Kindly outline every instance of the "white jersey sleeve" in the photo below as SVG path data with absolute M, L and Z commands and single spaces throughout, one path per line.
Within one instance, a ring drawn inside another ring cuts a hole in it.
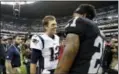
M 33 35 L 31 39 L 30 46 L 31 49 L 35 49 L 42 50 L 42 46 L 43 48 L 42 43 L 42 42 L 39 36 L 37 35 Z

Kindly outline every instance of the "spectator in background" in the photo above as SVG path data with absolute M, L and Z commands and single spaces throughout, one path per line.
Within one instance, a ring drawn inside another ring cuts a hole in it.
M 118 66 L 118 40 L 116 38 L 112 38 L 110 44 L 111 42 L 111 48 L 112 56 L 112 60 L 110 65 L 110 69 L 108 73 L 111 74 L 118 74 L 118 68 L 115 67 Z
M 9 36 L 3 36 L 1 40 L 1 45 L 2 47 L 5 52 L 6 53 L 3 52 L 0 53 L 3 54 L 4 54 L 6 58 L 6 54 L 8 48 L 8 44 Z M 4 61 L 3 70 L 3 74 L 6 74 L 6 70 L 5 63 L 5 59 Z
M 110 42 L 109 40 L 106 44 L 104 56 L 103 61 L 104 74 L 106 73 L 111 74 L 117 74 L 117 70 L 116 72 L 117 68 L 118 60 L 118 43 L 116 38 L 112 38 Z M 115 70 L 115 68 L 116 68 L 116 69 Z
M 23 52 L 24 63 L 23 61 L 24 65 L 25 63 L 27 74 L 30 74 L 30 64 L 31 54 L 30 45 L 30 41 L 31 40 L 27 39 L 24 46 L 25 46 L 25 50 Z
M 8 38 L 10 37 L 6 36 L 3 36 L 1 42 L 3 44 L 5 52 L 6 50 L 7 52 L 7 50 Z
M 11 46 L 13 42 L 12 36 L 8 36 L 6 44 L 6 52 L 8 48 L 9 50 L 10 45 Z
M 26 38 L 25 37 L 21 37 L 21 42 L 19 46 L 22 56 L 23 56 L 23 52 L 24 52 L 26 48 L 25 47 Z
M 5 45 L 6 39 L 5 39 L 1 37 L 0 38 L 0 74 L 6 74 L 5 67 L 5 48 L 6 50 Z
M 104 74 L 107 72 L 108 72 L 112 59 L 111 44 L 110 41 L 107 41 L 105 45 L 105 50 L 103 60 L 103 68 L 104 72 L 103 70 Z
M 20 53 L 20 48 L 19 50 L 18 46 L 21 42 L 21 40 L 20 36 L 16 35 L 17 36 L 13 37 L 13 43 L 8 49 L 6 53 L 6 69 L 7 73 L 14 74 L 20 74 L 20 71 L 19 67 L 21 66 Z

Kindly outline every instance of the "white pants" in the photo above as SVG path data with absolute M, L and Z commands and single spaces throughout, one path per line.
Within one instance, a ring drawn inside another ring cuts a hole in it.
M 50 74 L 50 71 L 49 71 L 45 69 L 42 71 L 42 74 Z

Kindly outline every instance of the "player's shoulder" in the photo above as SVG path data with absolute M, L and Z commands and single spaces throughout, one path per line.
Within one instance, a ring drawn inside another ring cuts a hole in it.
M 31 39 L 30 48 L 38 49 L 42 49 L 42 42 L 39 36 L 41 36 L 36 34 L 34 35 L 33 35 Z
M 59 36 L 55 34 L 55 38 L 59 40 L 61 38 Z
M 44 33 L 41 35 L 39 35 L 43 38 L 44 38 L 48 36 Z
M 88 25 L 94 25 L 95 23 L 91 20 L 87 18 L 80 17 L 76 19 L 78 20 L 76 22 L 80 24 L 84 24 L 83 25 L 85 24 Z
M 73 28 L 83 27 L 92 26 L 96 24 L 91 20 L 87 18 L 79 17 L 75 17 L 71 19 L 70 19 L 66 26 L 64 27 L 66 28 L 75 27 Z
M 55 37 L 58 38 L 59 38 L 59 36 L 55 34 Z
M 98 26 L 97 25 L 94 21 L 87 18 L 86 18 L 81 17 L 77 19 L 77 23 L 78 21 L 77 26 L 78 28 L 78 26 L 81 27 L 81 26 L 85 27 L 85 30 L 90 29 L 98 30 Z
M 42 38 L 46 36 L 43 34 L 42 35 L 34 34 L 31 39 L 39 39 L 41 36 Z
M 39 35 L 35 34 L 34 34 L 31 39 L 32 42 L 37 43 L 40 41 Z
M 31 39 L 39 39 L 39 36 L 36 34 L 34 34 Z

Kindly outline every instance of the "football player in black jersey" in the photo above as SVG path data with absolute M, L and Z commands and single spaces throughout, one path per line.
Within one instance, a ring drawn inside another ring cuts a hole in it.
M 89 4 L 83 4 L 79 6 L 74 13 L 74 16 L 68 23 L 65 30 L 66 30 L 66 45 L 61 59 L 60 60 L 56 70 L 55 69 L 55 74 L 94 74 L 98 73 L 99 70 L 100 72 L 101 64 L 101 60 L 103 52 L 103 42 L 104 44 L 103 40 L 100 35 L 101 34 L 100 31 L 95 23 L 92 21 L 96 14 L 95 7 Z

